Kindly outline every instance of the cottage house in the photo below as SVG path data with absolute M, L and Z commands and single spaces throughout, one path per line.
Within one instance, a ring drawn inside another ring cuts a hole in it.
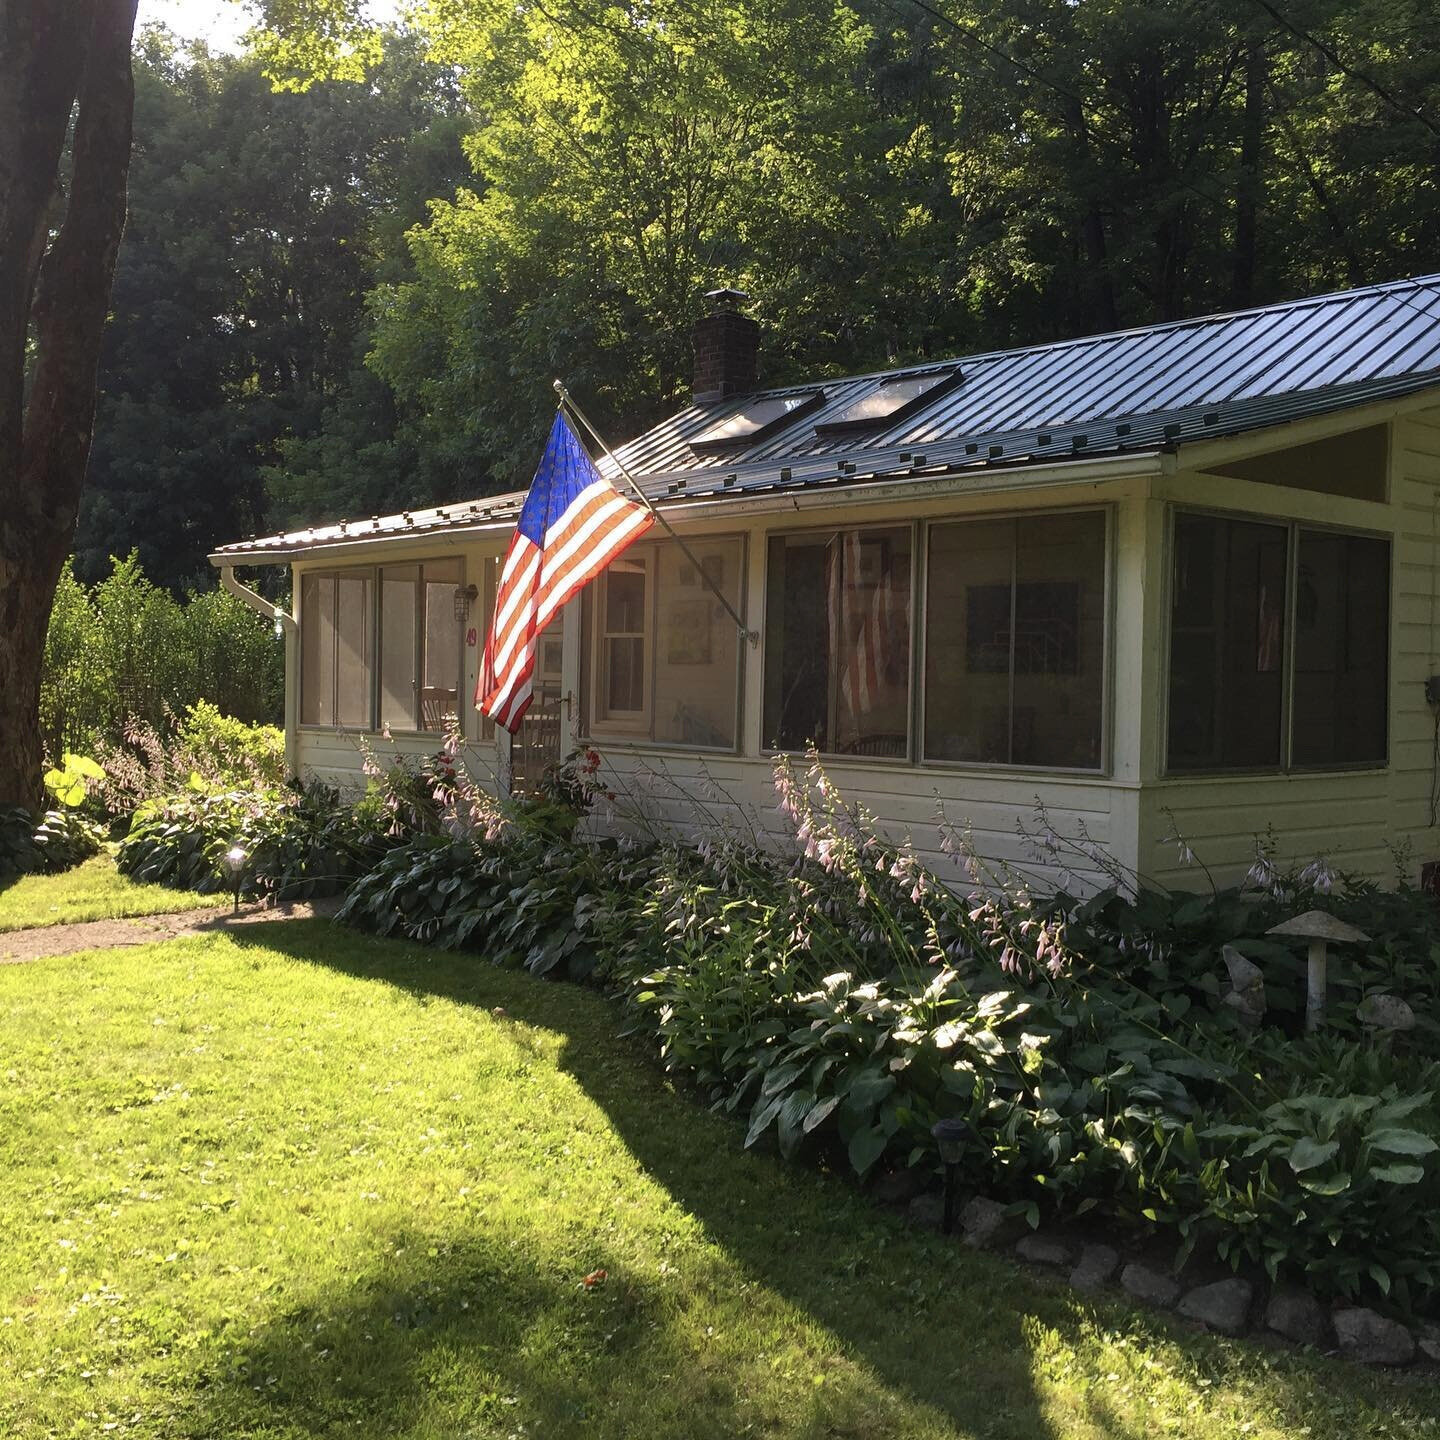
M 1282 854 L 1389 876 L 1398 848 L 1413 874 L 1440 855 L 1440 628 L 1440 275 L 1238 312 L 841 379 L 757 390 L 758 327 L 727 291 L 697 327 L 693 402 L 615 453 L 690 546 L 692 560 L 658 526 L 595 581 L 540 641 L 536 703 L 515 741 L 485 723 L 471 705 L 496 576 L 522 495 L 330 525 L 223 546 L 211 557 L 229 587 L 265 608 L 233 575 L 237 567 L 288 563 L 294 580 L 288 616 L 286 739 L 293 767 L 336 784 L 359 781 L 358 737 L 387 728 L 402 751 L 424 754 L 456 717 L 473 764 L 525 786 L 543 764 L 588 739 L 616 769 L 661 768 L 682 786 L 707 772 L 736 804 L 771 814 L 773 755 L 815 742 L 835 780 L 897 834 L 934 853 L 936 800 L 989 857 L 1024 858 L 1018 830 L 1041 804 L 1059 832 L 1086 834 L 1125 865 L 1163 882 L 1189 884 L 1176 832 L 1219 879 L 1235 879 L 1251 864 L 1256 836 L 1272 829 Z M 712 583 L 746 620 L 748 639 L 713 596 Z

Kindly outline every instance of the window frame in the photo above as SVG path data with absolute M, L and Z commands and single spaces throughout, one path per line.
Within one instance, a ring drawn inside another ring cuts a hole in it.
M 330 725 L 297 721 L 297 732 L 380 735 L 383 731 L 380 715 L 383 654 L 383 571 L 413 567 L 418 570 L 415 633 L 416 654 L 419 659 L 415 688 L 417 712 L 423 725 L 423 705 L 421 701 L 425 653 L 425 565 L 458 561 L 460 577 L 456 588 L 462 591 L 467 587 L 467 562 L 463 552 L 384 562 L 376 561 L 358 565 L 326 565 L 302 570 L 296 577 L 301 607 L 297 661 L 297 713 L 303 714 L 304 696 L 303 586 L 306 578 L 365 577 L 371 582 L 368 720 L 361 726 Z M 456 637 L 457 715 L 461 739 L 469 739 L 464 695 L 466 680 L 465 624 L 459 624 Z M 428 739 L 444 738 L 444 731 L 398 728 L 389 724 L 390 735 Z
M 838 536 L 850 531 L 866 532 L 909 530 L 911 559 L 909 673 L 907 687 L 906 752 L 904 756 L 871 756 L 825 750 L 818 752 L 826 762 L 913 768 L 916 764 L 917 687 L 916 680 L 917 631 L 916 620 L 922 591 L 919 587 L 923 565 L 918 549 L 922 527 L 921 521 L 899 518 L 888 522 L 881 520 L 825 525 L 821 524 L 767 529 L 763 533 L 764 563 L 764 603 L 769 604 L 771 543 L 775 539 L 802 538 L 808 536 Z M 761 758 L 805 754 L 804 749 L 767 746 L 764 739 L 765 685 L 772 640 L 767 615 L 762 613 L 761 625 L 760 666 Z M 834 701 L 827 696 L 827 709 Z
M 653 651 L 657 641 L 658 610 L 654 546 L 635 545 L 627 548 L 615 561 L 644 562 L 645 592 L 642 610 L 643 628 L 640 632 L 642 659 L 642 705 L 640 711 L 623 711 L 623 718 L 597 716 L 603 689 L 603 662 L 606 642 L 613 639 L 635 639 L 635 632 L 610 632 L 604 622 L 608 610 L 609 566 L 599 574 L 592 607 L 591 646 L 591 674 L 594 680 L 590 701 L 591 725 L 599 724 L 602 733 L 624 736 L 647 736 L 653 729 L 654 701 L 654 670 Z
M 1074 777 L 1102 780 L 1114 777 L 1113 749 L 1116 507 L 1112 502 L 1037 507 L 1017 507 L 931 516 L 888 524 L 878 520 L 826 526 L 818 525 L 767 529 L 763 535 L 766 561 L 765 594 L 769 591 L 769 545 L 772 537 L 812 534 L 832 534 L 851 529 L 896 529 L 908 524 L 912 532 L 911 636 L 907 755 L 903 757 L 859 756 L 826 751 L 821 753 L 827 764 L 877 766 L 992 777 L 1006 775 Z M 1101 766 L 1076 767 L 932 758 L 925 753 L 925 677 L 928 619 L 929 535 L 938 526 L 1093 513 L 1102 515 L 1104 526 L 1104 576 L 1102 650 Z M 766 746 L 762 733 L 759 755 L 767 758 L 805 753 Z M 762 613 L 762 687 L 770 630 Z
M 1100 514 L 1103 526 L 1102 553 L 1103 574 L 1101 655 L 1102 684 L 1101 688 L 1100 765 L 1087 767 L 931 758 L 925 751 L 926 658 L 924 653 L 928 634 L 928 604 L 919 631 L 920 641 L 916 677 L 917 767 L 982 774 L 1046 775 L 1111 779 L 1114 773 L 1113 736 L 1115 592 L 1116 506 L 1112 503 L 1034 508 L 1016 508 L 926 519 L 923 527 L 922 596 L 928 593 L 929 532 L 936 527 L 1000 521 L 1018 521 L 1065 515 Z M 1012 709 L 1016 675 L 1008 674 Z M 1017 590 L 1012 580 L 1012 625 Z
M 1396 596 L 1395 532 L 1266 513 L 1182 503 L 1167 504 L 1164 546 L 1159 737 L 1159 778 L 1176 782 L 1237 777 L 1313 776 L 1389 771 L 1392 762 L 1394 739 L 1395 610 Z M 1280 762 L 1273 766 L 1171 768 L 1169 749 L 1173 618 L 1175 579 L 1176 518 L 1182 515 L 1198 515 L 1229 522 L 1265 524 L 1284 531 L 1286 538 L 1285 624 L 1282 639 L 1282 672 Z M 1295 634 L 1299 568 L 1299 537 L 1302 531 L 1384 541 L 1387 556 L 1386 675 L 1384 691 L 1385 753 L 1382 759 L 1297 766 L 1293 758 L 1293 707 L 1296 649 Z
M 600 613 L 604 596 L 601 586 L 587 586 L 581 597 L 581 616 L 580 733 L 587 738 L 630 749 L 718 755 L 743 754 L 748 643 L 737 643 L 733 721 L 734 741 L 729 746 L 712 746 L 654 737 L 655 713 L 656 654 L 659 641 L 658 550 L 663 545 L 676 545 L 675 539 L 647 536 L 615 558 L 637 558 L 637 552 L 643 552 L 647 567 L 645 708 L 643 722 L 628 723 L 597 718 L 600 689 L 600 665 L 603 640 Z M 686 539 L 692 549 L 697 545 L 724 543 L 737 546 L 738 568 L 735 607 L 748 624 L 749 556 L 749 531 L 727 531 Z M 596 581 L 607 581 L 609 567 Z

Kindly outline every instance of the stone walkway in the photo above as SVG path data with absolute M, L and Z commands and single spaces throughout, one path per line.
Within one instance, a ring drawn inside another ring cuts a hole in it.
M 25 962 L 88 950 L 113 948 L 153 943 L 188 935 L 222 932 L 237 927 L 282 920 L 332 916 L 339 904 L 337 897 L 276 905 L 244 904 L 238 916 L 224 910 L 194 910 L 130 918 L 116 918 L 32 928 L 0 934 L 0 964 Z

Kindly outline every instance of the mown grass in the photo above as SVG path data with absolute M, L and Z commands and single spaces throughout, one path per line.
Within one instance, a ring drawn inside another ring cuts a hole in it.
M 1439 1435 L 1437 1387 L 1192 1333 L 1113 1301 L 1086 1302 L 1007 1263 L 906 1228 L 835 1179 L 740 1148 L 740 1130 L 673 1091 L 618 1030 L 616 1011 L 598 995 L 402 945 L 353 937 L 322 922 L 287 922 L 258 931 L 47 961 L 0 971 L 0 1235 L 0 1433 L 11 1436 L 444 1437 L 1013 1437 L 1035 1440 Z
M 153 884 L 139 884 L 120 874 L 109 855 L 98 855 L 65 873 L 24 875 L 0 887 L 0 933 L 40 926 L 213 908 L 229 903 L 227 896 L 206 896 Z

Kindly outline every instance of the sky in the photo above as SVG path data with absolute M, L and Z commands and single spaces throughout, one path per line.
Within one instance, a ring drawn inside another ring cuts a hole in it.
M 212 49 L 237 50 L 241 36 L 254 22 L 254 14 L 246 4 L 228 0 L 139 0 L 137 29 L 147 23 L 163 23 L 178 36 L 187 40 L 205 40 Z M 366 7 L 372 18 L 382 20 L 394 19 L 399 7 L 396 0 L 371 0 Z
M 189 40 L 204 40 L 214 49 L 234 50 L 238 48 L 239 36 L 254 23 L 245 5 L 225 0 L 140 0 L 136 29 L 148 23 L 162 23 L 182 38 Z

